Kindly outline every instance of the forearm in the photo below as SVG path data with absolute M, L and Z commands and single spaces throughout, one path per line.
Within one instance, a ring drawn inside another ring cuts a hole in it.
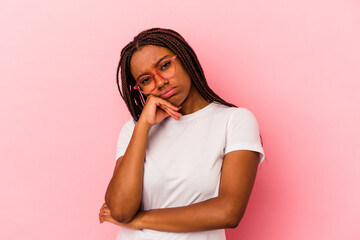
M 236 227 L 237 223 L 229 216 L 233 216 L 225 200 L 217 197 L 198 203 L 183 207 L 156 209 L 140 212 L 135 221 L 139 229 L 148 229 L 171 232 L 190 232 L 211 230 Z
M 150 127 L 143 124 L 137 124 L 134 129 L 132 136 L 127 149 L 123 157 L 114 172 L 114 174 L 108 186 L 105 197 L 105 201 L 111 211 L 113 216 L 119 221 L 130 221 L 133 216 L 135 216 L 141 202 L 143 178 L 144 165 L 145 151 L 147 143 L 147 138 Z

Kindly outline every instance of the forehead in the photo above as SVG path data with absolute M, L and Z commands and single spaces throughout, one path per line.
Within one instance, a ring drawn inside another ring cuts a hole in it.
M 135 52 L 134 53 L 130 61 L 130 66 L 132 75 L 136 78 L 136 76 L 140 74 L 148 71 L 152 69 L 153 68 L 155 63 L 161 58 L 166 55 L 172 56 L 173 55 L 172 51 L 166 48 L 157 46 L 150 45 L 146 45 L 141 48 Z

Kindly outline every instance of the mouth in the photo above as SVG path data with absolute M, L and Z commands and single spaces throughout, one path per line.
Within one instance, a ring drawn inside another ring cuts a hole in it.
M 176 87 L 174 87 L 172 88 L 166 89 L 159 94 L 159 98 L 160 97 L 165 99 L 170 97 L 175 94 L 177 90 L 176 91 Z

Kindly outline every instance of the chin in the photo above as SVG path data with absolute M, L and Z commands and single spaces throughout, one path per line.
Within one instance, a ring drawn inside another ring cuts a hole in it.
M 182 103 L 178 103 L 180 102 L 175 100 L 169 99 L 168 101 L 173 105 L 177 107 Z
M 170 103 L 177 107 L 180 105 L 185 101 L 180 99 L 179 100 L 178 96 L 174 96 L 169 99 L 168 100 Z

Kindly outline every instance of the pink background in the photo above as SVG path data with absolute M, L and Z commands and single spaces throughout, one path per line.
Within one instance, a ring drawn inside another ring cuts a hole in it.
M 226 230 L 228 239 L 259 240 L 360 239 L 360 193 L 359 189 L 360 153 L 359 140 L 360 104 L 360 5 L 357 1 L 343 0 L 255 1 L 91 1 L 87 0 L 41 1 L 9 1 L 0 1 L 0 157 L 0 176 L 1 198 L 0 239 L 115 239 L 119 227 L 108 223 L 98 224 L 98 214 L 115 162 L 116 141 L 121 127 L 130 116 L 117 90 L 115 74 L 121 48 L 140 31 L 152 27 L 172 28 L 184 36 L 197 53 L 211 87 L 221 96 L 228 101 L 251 110 L 258 119 L 267 157 L 260 168 L 251 199 L 245 217 L 236 229 Z

